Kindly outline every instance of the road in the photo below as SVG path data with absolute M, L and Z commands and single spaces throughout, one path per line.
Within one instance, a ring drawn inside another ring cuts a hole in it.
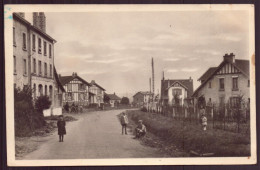
M 133 138 L 133 134 L 125 135 L 121 135 L 121 126 L 117 116 L 123 110 L 112 110 L 108 111 L 100 111 L 89 113 L 81 114 L 78 121 L 72 122 L 67 123 L 66 129 L 67 133 L 64 138 L 64 142 L 58 142 L 58 135 L 54 135 L 50 136 L 48 140 L 44 143 L 36 150 L 23 157 L 24 160 L 28 160 L 59 159 L 76 159 L 99 158 L 144 158 L 163 157 L 162 153 L 161 153 L 154 148 L 142 145 L 139 140 Z

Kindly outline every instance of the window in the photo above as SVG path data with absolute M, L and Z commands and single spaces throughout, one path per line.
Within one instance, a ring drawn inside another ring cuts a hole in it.
M 23 74 L 26 75 L 27 73 L 27 66 L 26 59 L 24 59 L 24 68 L 23 66 L 24 70 L 23 68 Z
M 44 75 L 47 76 L 47 63 L 44 63 Z
M 38 38 L 38 53 L 41 53 L 41 38 Z
M 223 90 L 224 91 L 225 90 L 224 79 L 225 78 L 219 78 L 219 90 Z
M 23 48 L 25 51 L 26 47 L 26 35 L 27 34 L 23 33 Z
M 47 97 L 47 85 L 45 85 L 45 94 Z
M 238 90 L 238 77 L 233 77 L 232 80 L 232 90 Z
M 211 86 L 211 82 L 209 82 L 208 88 L 209 88 L 213 87 Z
M 33 62 L 33 73 L 37 74 L 36 73 L 36 59 L 34 57 Z
M 38 67 L 39 71 L 38 72 L 40 76 L 42 73 L 41 65 L 41 61 L 38 61 Z
M 13 26 L 13 45 L 16 46 L 16 41 L 15 32 L 15 28 Z
M 14 66 L 13 65 L 14 68 L 14 74 L 16 74 L 16 56 L 13 56 L 13 60 L 14 64 L 13 62 Z
M 52 102 L 53 90 L 52 86 L 49 86 L 49 97 Z
M 52 68 L 52 64 L 50 64 L 50 76 L 52 79 L 52 71 L 53 73 Z
M 248 87 L 250 87 L 250 80 L 248 80 Z
M 240 101 L 239 97 L 231 97 L 230 100 L 230 106 L 233 108 L 238 108 L 240 105 Z
M 35 44 L 36 46 L 35 42 L 36 44 L 35 40 L 36 42 L 35 35 L 36 34 L 33 34 L 32 39 L 32 50 L 35 51 Z
M 68 100 L 73 100 L 73 94 L 72 93 L 68 93 Z
M 52 56 L 52 48 L 50 43 L 49 45 L 49 58 L 53 57 Z
M 47 53 L 47 45 L 45 41 L 44 42 L 44 54 L 46 57 Z
M 72 84 L 68 84 L 68 91 L 72 91 Z
M 176 95 L 182 95 L 182 89 L 173 89 L 172 93 L 173 91 L 173 96 Z

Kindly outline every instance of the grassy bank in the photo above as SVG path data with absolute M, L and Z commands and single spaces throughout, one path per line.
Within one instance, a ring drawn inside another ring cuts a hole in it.
M 49 136 L 55 133 L 57 129 L 57 120 L 60 118 L 57 116 L 50 116 L 44 118 L 46 122 L 46 123 L 43 127 L 33 131 L 30 136 L 20 137 L 15 137 L 15 153 L 16 159 L 20 159 L 21 158 L 25 155 L 35 150 L 43 143 L 48 140 L 48 136 Z M 65 122 L 76 121 L 77 119 L 67 114 L 64 117 Z
M 178 156 L 189 156 L 189 154 L 184 154 L 189 152 L 192 150 L 201 153 L 214 153 L 214 156 L 250 156 L 250 136 L 248 135 L 236 133 L 213 129 L 209 129 L 206 131 L 202 131 L 200 125 L 193 123 L 182 121 L 174 120 L 168 117 L 163 116 L 159 114 L 154 113 L 150 113 L 138 111 L 128 111 L 127 115 L 135 124 L 139 119 L 143 120 L 143 121 L 151 135 L 147 134 L 149 135 L 145 138 L 154 138 L 157 143 L 161 143 L 154 146 L 157 147 L 161 147 L 172 155 L 171 153 L 178 151 L 182 151 L 186 153 L 181 154 L 183 155 L 178 154 Z

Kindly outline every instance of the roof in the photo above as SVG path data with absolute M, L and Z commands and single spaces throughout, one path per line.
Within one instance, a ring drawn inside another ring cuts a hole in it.
M 238 69 L 245 75 L 248 77 L 249 77 L 249 60 L 241 60 L 237 59 L 233 62 L 235 63 L 229 63 L 233 65 Z M 208 82 L 213 75 L 215 75 L 218 70 L 221 69 L 224 64 L 226 64 L 227 61 L 222 61 L 215 71 L 198 87 L 192 95 L 193 96 L 195 96 L 198 91 Z
M 109 98 L 111 100 L 120 100 L 122 99 L 115 94 L 106 94 Z
M 98 84 L 93 80 L 92 80 L 90 84 L 93 85 L 95 85 L 101 89 L 105 91 L 105 89 Z
M 152 95 L 154 93 L 147 91 L 140 91 L 136 93 L 133 97 L 140 93 L 140 94 L 147 95 Z
M 249 65 L 249 60 L 240 60 L 236 59 L 234 65 L 242 72 L 247 76 L 249 77 L 249 69 L 250 63 Z
M 169 79 L 167 80 L 162 80 L 161 88 L 162 92 L 161 91 L 162 97 L 162 98 L 166 98 L 166 96 L 164 92 L 166 90 L 170 87 L 168 86 L 172 86 L 173 84 L 178 82 L 179 83 L 183 86 L 186 87 L 187 91 L 187 96 L 188 98 L 191 97 L 192 93 L 193 95 L 193 80 L 191 79 Z
M 74 79 L 75 78 L 79 79 L 80 80 L 87 85 L 90 86 L 90 83 L 89 83 L 77 75 L 73 76 L 63 76 L 59 77 L 61 84 L 64 85 L 68 83 Z
M 25 19 L 18 14 L 17 13 L 13 13 L 13 18 L 20 21 L 21 22 L 31 28 L 31 29 L 47 39 L 47 40 L 52 41 L 55 43 L 56 42 L 58 42 L 56 40 L 41 30 L 33 25 Z
M 62 91 L 65 92 L 65 90 L 62 84 L 61 83 L 58 75 L 55 67 L 54 68 L 54 76 L 59 88 L 61 88 Z
M 218 67 L 210 67 L 198 80 L 199 82 L 200 80 L 203 81 L 205 80 L 213 74 L 217 68 Z

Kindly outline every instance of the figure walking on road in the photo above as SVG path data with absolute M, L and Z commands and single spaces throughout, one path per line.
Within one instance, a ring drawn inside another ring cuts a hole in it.
M 128 120 L 127 116 L 125 112 L 123 112 L 121 118 L 122 132 L 122 136 L 124 133 L 124 131 L 127 136 L 127 131 L 126 127 L 127 129 Z
M 66 127 L 65 129 L 66 123 L 64 119 L 62 114 L 61 116 L 60 114 L 59 119 L 57 122 L 58 132 L 59 138 L 59 142 L 63 142 L 64 135 L 66 134 Z

